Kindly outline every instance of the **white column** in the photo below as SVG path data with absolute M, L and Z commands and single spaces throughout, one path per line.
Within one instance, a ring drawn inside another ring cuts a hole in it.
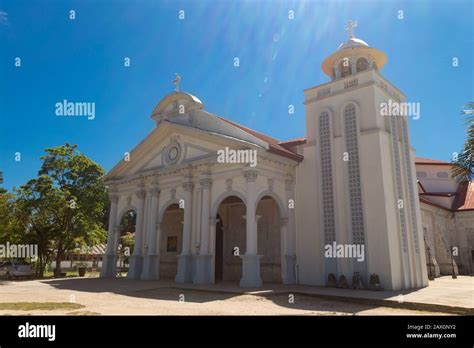
M 117 214 L 118 202 L 118 198 L 117 191 L 111 188 L 109 195 L 111 203 L 110 207 L 108 229 L 107 249 L 102 262 L 101 277 L 108 278 L 115 277 L 116 266 L 117 250 L 116 240 L 117 230 L 116 222 Z
M 200 255 L 209 255 L 209 231 L 210 197 L 210 190 L 212 182 L 211 178 L 205 178 L 201 180 L 202 190 L 202 202 L 201 235 L 201 242 Z
M 257 171 L 247 171 L 244 175 L 246 182 L 247 193 L 246 208 L 246 248 L 245 255 L 257 255 L 257 242 L 256 219 L 256 199 L 255 195 L 256 193 L 255 182 L 258 175 Z
M 338 65 L 336 65 L 334 71 L 335 69 L 335 78 L 336 80 L 340 78 L 341 76 L 341 72 Z
M 209 219 L 210 239 L 210 244 L 211 250 L 215 251 L 210 253 L 212 254 L 211 261 L 211 279 L 213 284 L 215 281 L 215 261 L 216 239 L 216 225 L 219 221 L 220 220 L 212 217 L 210 218 Z
M 147 192 L 142 187 L 135 193 L 138 199 L 137 208 L 137 218 L 135 232 L 135 242 L 133 255 L 131 257 L 130 267 L 128 273 L 127 278 L 134 279 L 139 279 L 141 274 L 143 257 L 142 254 L 142 248 L 144 221 L 144 205 Z
M 355 57 L 351 57 L 350 59 L 351 71 L 351 75 L 355 75 L 356 73 L 356 62 Z
M 292 176 L 288 175 L 285 181 L 286 202 L 285 206 L 288 207 L 287 212 L 287 219 L 286 226 L 287 240 L 285 252 L 285 274 L 282 281 L 286 284 L 292 284 L 296 283 L 297 276 L 295 268 L 296 266 L 296 244 L 295 221 L 295 208 L 289 208 L 289 201 L 295 199 L 294 190 L 295 182 Z
M 246 248 L 245 255 L 241 255 L 242 261 L 242 277 L 240 281 L 240 286 L 245 287 L 257 287 L 262 286 L 262 282 L 260 272 L 260 260 L 262 256 L 257 254 L 257 230 L 256 207 L 256 181 L 258 174 L 257 170 L 249 169 L 244 172 L 244 176 L 246 180 Z
M 155 228 L 156 232 L 157 239 L 156 244 L 157 261 L 156 272 L 156 280 L 160 280 L 160 274 L 161 256 L 161 252 L 162 236 L 161 221 L 157 221 Z
M 194 184 L 190 181 L 183 183 L 183 187 L 185 192 L 185 203 L 184 216 L 183 237 L 182 254 L 187 255 L 191 254 L 191 235 L 192 215 L 193 201 L 192 203 Z
M 201 203 L 202 207 L 201 212 L 201 231 L 200 250 L 199 255 L 195 256 L 196 273 L 195 275 L 194 282 L 200 284 L 208 284 L 212 282 L 211 275 L 211 264 L 212 256 L 209 249 L 209 236 L 210 230 L 209 226 L 210 202 L 210 193 L 212 182 L 211 178 L 209 177 L 209 173 L 204 173 L 201 178 L 202 194 L 202 198 Z
M 184 283 L 185 282 L 192 282 L 192 266 L 191 243 L 192 212 L 193 206 L 193 201 L 192 203 L 194 185 L 191 176 L 187 176 L 185 182 L 183 186 L 185 192 L 184 207 L 183 237 L 182 242 L 182 251 L 178 258 L 178 270 L 175 279 L 176 282 Z
M 160 192 L 159 188 L 155 186 L 150 189 L 149 192 L 151 199 L 149 215 L 150 216 L 149 223 L 147 227 L 148 235 L 148 246 L 147 255 L 145 256 L 144 265 L 142 273 L 142 279 L 149 280 L 157 280 L 158 257 L 157 252 L 157 232 L 156 227 L 158 212 L 158 205 Z
M 150 190 L 151 198 L 151 212 L 150 225 L 148 230 L 149 232 L 149 254 L 155 255 L 157 251 L 156 248 L 157 235 L 156 233 L 156 227 L 158 212 L 158 205 L 160 192 L 159 188 L 154 188 Z

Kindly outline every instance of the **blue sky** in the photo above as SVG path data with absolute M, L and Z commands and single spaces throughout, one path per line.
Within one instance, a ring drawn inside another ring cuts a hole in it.
M 147 135 L 155 126 L 149 115 L 160 99 L 173 90 L 172 80 L 177 71 L 183 76 L 182 89 L 199 97 L 209 111 L 283 140 L 305 135 L 304 89 L 329 81 L 320 68 L 321 62 L 348 38 L 343 25 L 351 19 L 359 22 L 355 35 L 387 53 L 388 61 L 381 73 L 407 95 L 407 101 L 421 102 L 421 119 L 410 121 L 411 141 L 419 156 L 450 160 L 452 152 L 460 150 L 465 137 L 465 124 L 460 112 L 465 103 L 473 100 L 473 4 L 471 0 L 419 1 L 241 1 L 208 0 L 168 1 L 152 0 L 130 1 L 40 1 L 0 0 L 0 169 L 4 174 L 4 188 L 19 186 L 36 175 L 44 149 L 68 142 L 78 144 L 80 150 L 108 170 Z M 83 117 L 55 117 L 55 104 L 64 100 L 96 103 L 96 116 L 93 121 Z M 131 57 L 131 68 L 124 67 L 124 57 Z M 295 114 L 288 115 L 288 104 L 295 104 Z M 76 20 L 69 20 L 69 10 L 76 10 Z M 240 58 L 240 68 L 233 67 L 234 57 Z M 459 59 L 459 67 L 452 67 L 453 56 Z M 179 10 L 185 10 L 185 20 L 178 19 Z M 296 18 L 288 20 L 288 10 L 293 10 Z M 15 152 L 21 152 L 21 162 L 15 162 Z M 22 66 L 15 67 L 15 57 L 20 57 Z M 403 20 L 398 19 L 398 10 L 403 10 Z

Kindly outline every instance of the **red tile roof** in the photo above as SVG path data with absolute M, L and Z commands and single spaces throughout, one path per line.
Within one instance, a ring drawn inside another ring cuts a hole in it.
M 415 164 L 419 164 L 440 165 L 453 165 L 450 163 L 445 161 L 437 160 L 426 158 L 420 157 L 416 157 L 415 160 Z
M 417 181 L 418 185 L 418 186 L 421 191 L 421 192 L 418 193 L 425 193 L 426 191 L 420 180 Z
M 474 211 L 474 180 L 469 183 L 463 183 L 459 184 L 457 192 L 453 193 L 432 193 L 420 192 L 419 195 L 420 202 L 428 204 L 449 211 L 453 212 L 468 211 Z M 429 200 L 428 196 L 439 196 L 450 197 L 455 196 L 451 208 L 448 208 L 430 200 Z
M 448 197 L 452 197 L 458 194 L 456 193 L 458 192 L 423 192 L 419 194 L 421 195 L 430 196 Z
M 441 205 L 437 203 L 431 201 L 421 196 L 419 196 L 419 199 L 421 203 L 423 203 L 443 209 L 448 211 L 452 211 L 452 210 Z
M 291 147 L 301 145 L 306 143 L 306 138 L 304 137 L 298 137 L 300 138 L 296 138 L 284 141 L 279 142 L 279 146 L 280 145 L 287 147 Z
M 303 160 L 304 156 L 301 155 L 290 150 L 284 146 L 282 146 L 280 141 L 276 139 L 266 135 L 234 122 L 221 117 L 218 117 L 222 120 L 252 135 L 269 144 L 269 148 L 268 151 L 300 162 Z
M 468 210 L 474 210 L 474 181 L 468 182 L 470 183 L 464 182 L 459 184 L 456 198 L 453 203 L 452 209 L 457 211 Z

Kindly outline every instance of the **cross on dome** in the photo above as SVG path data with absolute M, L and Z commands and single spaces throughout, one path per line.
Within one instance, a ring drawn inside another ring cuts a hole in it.
M 178 92 L 179 92 L 179 86 L 180 82 L 182 79 L 182 77 L 177 73 L 175 73 L 175 77 L 176 76 L 174 80 L 173 79 L 173 83 L 175 86 L 175 91 Z
M 345 27 L 345 31 L 347 31 L 349 35 L 349 38 L 354 38 L 353 28 L 357 27 L 357 22 L 355 21 L 349 20 Z

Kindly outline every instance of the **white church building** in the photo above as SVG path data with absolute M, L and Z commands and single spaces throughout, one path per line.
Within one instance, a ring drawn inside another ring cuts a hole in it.
M 149 280 L 172 279 L 180 283 L 208 284 L 223 281 L 234 281 L 244 287 L 258 287 L 265 283 L 303 284 L 325 286 L 333 279 L 339 282 L 345 277 L 350 288 L 355 274 L 359 276 L 363 286 L 368 287 L 371 275 L 378 275 L 382 288 L 389 290 L 420 288 L 428 285 L 427 264 L 414 151 L 409 142 L 406 116 L 381 115 L 381 104 L 385 102 L 403 103 L 406 96 L 379 73 L 386 62 L 386 54 L 354 36 L 349 24 L 349 39 L 322 62 L 322 69 L 330 78 L 329 82 L 305 90 L 306 136 L 288 141 L 280 141 L 206 111 L 202 102 L 196 96 L 179 91 L 179 75 L 176 81 L 176 90 L 162 99 L 150 114 L 155 126 L 149 135 L 106 175 L 105 182 L 109 188 L 111 201 L 107 247 L 101 277 L 116 276 L 117 253 L 123 228 L 121 222 L 125 213 L 132 211 L 136 214 L 135 242 L 128 272 L 128 278 Z

